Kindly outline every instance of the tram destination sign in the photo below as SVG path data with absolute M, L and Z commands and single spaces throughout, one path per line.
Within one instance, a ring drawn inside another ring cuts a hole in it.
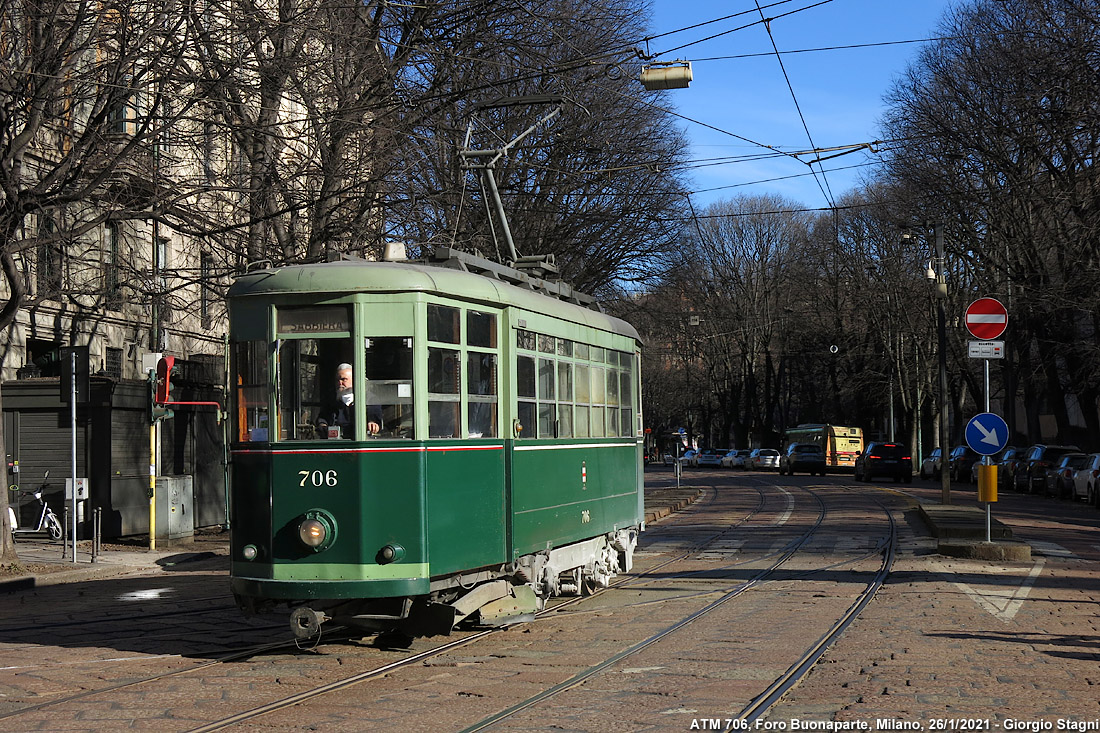
M 994 341 L 968 341 L 968 356 L 971 358 L 994 359 L 1004 359 L 1004 341 L 996 340 Z
M 1004 305 L 995 299 L 986 297 L 978 299 L 970 304 L 965 311 L 965 324 L 970 333 L 977 339 L 985 341 L 996 339 L 1002 335 L 1006 329 L 1008 317 L 1007 310 Z

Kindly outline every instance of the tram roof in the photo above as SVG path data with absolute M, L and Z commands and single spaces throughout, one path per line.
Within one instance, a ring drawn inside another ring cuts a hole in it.
M 596 310 L 484 275 L 453 268 L 416 262 L 395 262 L 356 260 L 342 260 L 333 262 L 287 266 L 247 272 L 236 279 L 228 291 L 229 298 L 300 293 L 318 293 L 345 294 L 358 292 L 371 293 L 425 292 L 501 306 L 512 306 L 549 314 L 576 323 L 641 340 L 636 329 L 627 322 Z

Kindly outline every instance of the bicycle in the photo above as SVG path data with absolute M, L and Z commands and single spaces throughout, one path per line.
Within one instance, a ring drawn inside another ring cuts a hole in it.
M 17 534 L 46 533 L 54 540 L 62 539 L 63 531 L 61 522 L 42 496 L 48 485 L 49 470 L 44 475 L 42 483 L 34 490 L 33 495 L 40 505 L 40 509 L 36 525 L 32 527 L 18 527 L 17 516 L 13 507 L 9 504 L 8 510 L 13 536 Z M 22 491 L 17 484 L 9 485 L 9 490 L 15 492 Z

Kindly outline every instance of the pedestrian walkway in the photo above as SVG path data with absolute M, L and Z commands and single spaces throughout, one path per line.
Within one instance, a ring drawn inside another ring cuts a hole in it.
M 93 560 L 90 541 L 78 541 L 76 562 L 72 561 L 72 546 L 44 538 L 22 537 L 16 540 L 16 548 L 21 564 L 29 571 L 23 575 L 0 576 L 0 592 L 30 587 L 91 580 L 125 575 L 158 573 L 187 564 L 227 557 L 229 550 L 229 533 L 218 528 L 198 530 L 193 538 L 185 540 L 158 541 L 156 549 L 151 550 L 143 543 L 105 545 Z

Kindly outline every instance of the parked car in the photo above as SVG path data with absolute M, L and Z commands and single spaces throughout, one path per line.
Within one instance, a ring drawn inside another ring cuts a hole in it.
M 693 458 L 693 466 L 698 467 L 720 467 L 722 455 L 717 449 L 710 448 L 698 451 Z
M 745 467 L 750 470 L 754 470 L 777 469 L 779 465 L 780 454 L 776 449 L 758 448 L 752 450 L 750 454 L 745 460 Z
M 1014 489 L 1029 493 L 1044 491 L 1046 486 L 1046 474 L 1064 454 L 1072 452 L 1079 452 L 1079 447 L 1071 445 L 1051 445 L 1037 444 L 1030 447 L 1021 462 L 1017 465 L 1014 475 Z
M 667 466 L 672 465 L 676 462 L 676 457 L 674 453 L 670 452 L 664 452 L 662 459 L 662 463 Z
M 745 460 L 752 451 L 745 449 L 736 449 L 728 451 L 726 455 L 722 457 L 721 462 L 722 467 L 745 469 Z
M 965 444 L 959 445 L 952 449 L 948 462 L 950 475 L 953 482 L 960 483 L 969 481 L 972 474 L 971 472 L 973 465 L 981 459 L 982 456 Z
M 998 462 L 998 486 L 1002 489 L 1014 488 L 1015 484 L 1015 475 L 1019 465 L 1022 463 L 1027 453 L 1027 449 L 1016 447 L 1006 448 Z
M 685 451 L 680 455 L 679 461 L 682 468 L 692 466 L 694 456 L 698 451 L 690 449 Z
M 877 476 L 889 476 L 900 482 L 911 483 L 913 474 L 912 467 L 912 458 L 907 448 L 903 445 L 895 443 L 871 443 L 857 457 L 855 463 L 855 479 L 862 481 L 870 481 Z
M 821 447 L 815 444 L 792 443 L 780 457 L 778 469 L 780 474 L 793 475 L 797 472 L 805 472 L 811 475 L 818 474 L 824 476 L 826 472 L 826 466 L 825 457 Z
M 1059 460 L 1057 464 L 1046 472 L 1045 481 L 1045 490 L 1047 494 L 1059 498 L 1070 498 L 1073 494 L 1073 475 L 1076 471 L 1084 466 L 1088 456 L 1080 452 L 1065 453 Z
M 973 464 L 970 471 L 970 482 L 977 485 L 978 481 L 978 467 L 983 464 L 985 456 L 980 456 L 978 461 Z M 988 456 L 990 465 L 999 465 L 1003 457 L 1007 451 L 1016 450 L 1013 448 L 1005 448 L 998 452 Z M 998 467 L 998 485 L 1001 484 L 1000 470 Z
M 926 457 L 925 457 L 921 464 L 919 473 L 922 480 L 940 480 L 940 476 L 942 453 L 941 448 L 937 447 Z
M 1073 478 L 1073 498 L 1079 498 L 1084 500 L 1089 504 L 1095 507 L 1100 507 L 1100 452 L 1087 455 L 1084 465 L 1075 472 Z

